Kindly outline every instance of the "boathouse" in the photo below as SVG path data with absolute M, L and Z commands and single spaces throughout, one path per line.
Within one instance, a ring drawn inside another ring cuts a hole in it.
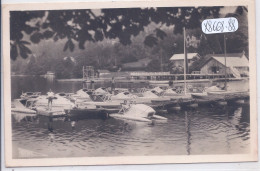
M 249 61 L 247 57 L 246 57 L 244 53 L 229 53 L 231 54 L 226 54 L 226 66 L 225 63 L 225 55 L 223 54 L 210 54 L 206 55 L 202 60 L 196 61 L 191 68 L 193 71 L 198 72 L 203 75 L 206 74 L 219 74 L 224 75 L 225 73 L 225 68 L 228 75 L 232 75 L 237 78 L 239 78 L 242 76 L 248 76 L 249 66 Z
M 182 66 L 183 68 L 184 64 L 183 66 L 184 62 L 184 54 L 175 54 L 170 58 L 170 62 L 174 64 L 173 65 L 177 67 L 178 66 Z M 200 55 L 197 53 L 189 53 L 187 54 L 188 66 L 191 66 L 193 62 L 200 59 Z

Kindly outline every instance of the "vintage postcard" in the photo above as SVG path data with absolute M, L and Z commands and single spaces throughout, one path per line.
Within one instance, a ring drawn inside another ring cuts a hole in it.
M 208 1 L 206 0 L 192 1 L 185 0 L 181 1 L 172 0 L 170 1 L 152 1 L 53 3 L 3 4 L 3 54 L 4 96 L 5 162 L 7 167 L 32 166 L 136 164 L 184 163 L 207 162 L 237 162 L 258 161 L 257 134 L 256 71 L 255 17 L 255 0 Z

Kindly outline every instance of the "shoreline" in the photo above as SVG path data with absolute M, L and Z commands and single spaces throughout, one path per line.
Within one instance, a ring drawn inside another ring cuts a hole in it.
M 116 79 L 115 78 L 116 82 L 120 82 L 125 83 L 123 82 L 132 83 L 142 83 L 159 84 L 168 84 L 170 80 L 140 80 L 122 79 Z M 55 79 L 59 82 L 84 82 L 88 83 L 95 82 L 108 82 L 112 80 L 109 78 L 96 79 L 90 80 L 84 80 L 81 78 L 78 79 L 76 78 L 74 79 Z M 217 82 L 222 82 L 226 79 L 224 78 L 219 78 L 217 79 L 196 79 L 186 80 L 187 83 L 198 82 L 212 82 L 210 81 Z M 238 79 L 236 78 L 227 78 L 227 81 L 236 81 L 249 80 L 248 76 L 243 78 Z M 184 80 L 173 80 L 172 79 L 173 83 L 184 83 Z

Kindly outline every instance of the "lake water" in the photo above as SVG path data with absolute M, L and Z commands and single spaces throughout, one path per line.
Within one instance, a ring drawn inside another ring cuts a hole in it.
M 12 114 L 12 126 L 13 158 L 19 158 L 19 149 L 24 149 L 29 150 L 43 154 L 47 157 L 66 157 L 111 156 L 126 156 L 149 155 L 186 155 L 209 154 L 234 154 L 249 153 L 250 139 L 250 122 L 249 105 L 247 103 L 240 106 L 234 106 L 219 107 L 215 106 L 205 107 L 200 107 L 194 110 L 183 110 L 170 113 L 161 113 L 159 114 L 169 119 L 166 123 L 158 123 L 151 125 L 136 122 L 117 120 L 112 118 L 104 119 L 94 119 L 90 120 L 78 119 L 67 120 L 66 118 L 51 119 L 46 117 L 22 117 L 18 114 Z M 12 98 L 18 98 L 22 91 L 41 91 L 44 95 L 50 88 L 55 92 L 75 92 L 83 86 L 81 82 L 50 82 L 43 78 L 39 77 L 12 77 Z M 128 87 L 141 87 L 147 85 L 139 84 L 128 84 L 124 83 L 116 86 L 121 88 Z M 241 86 L 235 86 L 244 89 L 248 88 L 248 82 L 230 82 L 229 85 L 236 84 Z M 106 86 L 99 84 L 91 86 Z

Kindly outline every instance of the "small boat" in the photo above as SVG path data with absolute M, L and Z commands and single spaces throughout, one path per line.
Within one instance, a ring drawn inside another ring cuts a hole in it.
M 70 101 L 70 100 L 63 96 L 58 95 L 60 94 L 55 94 L 54 98 L 52 102 L 52 108 L 66 109 L 70 109 L 76 106 L 75 105 L 75 104 Z M 35 100 L 35 104 L 33 104 L 37 107 L 41 107 L 45 108 L 48 107 L 48 100 L 46 95 L 42 95 L 34 99 Z
M 84 108 L 82 109 L 89 108 L 87 109 L 93 108 L 91 109 L 101 108 L 105 110 L 109 113 L 116 111 L 119 111 L 124 100 L 112 100 L 111 97 L 113 95 L 109 94 L 101 95 L 97 95 L 93 93 L 89 93 L 91 101 L 87 101 L 76 103 L 76 107 L 79 108 Z
M 69 97 L 70 100 L 76 102 L 74 103 L 78 103 L 86 101 L 91 101 L 91 99 L 88 93 L 91 92 L 95 91 L 93 90 L 85 89 L 81 89 L 77 91 L 76 94 L 71 94 Z
M 142 104 L 130 104 L 128 105 L 122 105 L 122 109 L 117 113 L 110 114 L 109 116 L 113 118 L 119 119 L 136 121 L 143 122 L 153 122 L 153 120 L 167 120 L 167 118 L 161 116 L 155 115 L 155 110 L 149 106 Z
M 41 92 L 24 92 L 26 93 L 22 93 L 20 97 L 21 99 L 25 99 L 36 98 L 41 95 Z
M 192 98 L 198 99 L 213 100 L 214 100 L 214 97 L 211 96 L 211 97 L 208 96 L 210 92 L 223 92 L 225 91 L 220 88 L 216 86 L 212 86 L 210 87 L 206 87 L 204 91 L 201 93 L 191 93 Z
M 36 114 L 36 111 L 26 107 L 21 101 L 21 99 L 15 99 L 13 102 L 13 106 L 15 107 L 11 108 L 11 112 L 17 114 Z
M 207 92 L 208 96 L 212 96 L 221 98 L 230 99 L 246 97 L 249 97 L 249 92 L 247 91 L 218 91 L 214 92 Z
M 150 90 L 146 91 L 141 94 L 141 97 L 137 97 L 133 100 L 137 103 L 141 103 L 150 104 L 157 102 L 156 103 L 158 102 L 163 103 L 167 102 L 171 100 L 171 97 L 167 96 L 163 97 L 165 96 L 160 96 L 156 95 L 154 91 Z
M 160 95 L 165 91 L 160 87 L 156 86 L 158 87 L 153 88 L 151 91 L 155 92 L 155 94 Z
M 175 91 L 177 90 L 173 88 L 169 88 L 167 89 L 163 92 L 163 96 L 178 96 L 179 94 Z
M 123 92 L 121 92 L 115 95 L 111 96 L 111 100 L 122 100 L 120 101 L 128 100 L 132 100 L 136 98 L 137 98 L 137 96 L 130 93 L 131 92 L 125 91 Z
M 106 88 L 102 87 L 99 88 L 93 91 L 95 95 L 103 95 L 110 94 Z
M 46 95 L 42 95 L 36 98 L 32 98 L 27 100 L 26 105 L 27 108 L 32 109 L 36 111 L 36 114 L 46 116 L 61 116 L 65 115 L 64 109 L 70 109 L 76 106 L 74 105 L 76 104 L 72 103 L 69 99 L 67 99 L 65 94 L 61 93 L 55 95 L 53 101 L 51 102 L 53 103 L 48 105 L 48 99 Z

